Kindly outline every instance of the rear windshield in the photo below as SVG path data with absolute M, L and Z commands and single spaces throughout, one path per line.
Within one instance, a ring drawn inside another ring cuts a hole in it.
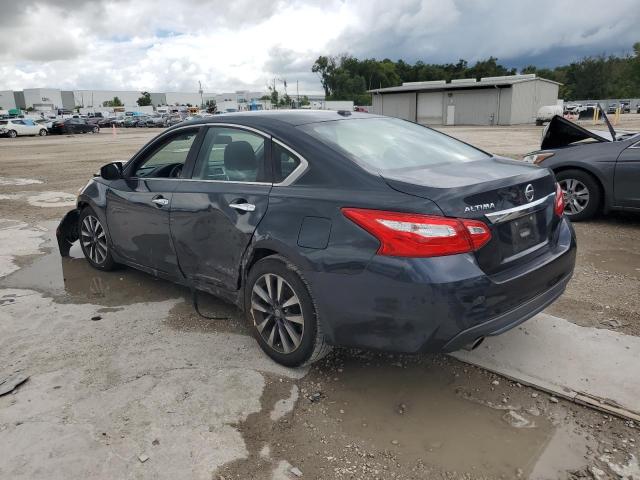
M 427 167 L 440 164 L 456 164 L 489 158 L 487 154 L 482 151 L 434 130 L 403 120 L 391 118 L 371 118 L 369 119 L 348 119 L 303 125 L 300 128 L 323 142 L 337 147 L 358 163 L 380 172 Z

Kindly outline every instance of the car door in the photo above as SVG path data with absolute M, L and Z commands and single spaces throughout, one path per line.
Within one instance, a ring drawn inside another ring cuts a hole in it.
M 15 130 L 18 135 L 28 135 L 28 129 L 25 124 L 24 120 L 12 120 L 9 128 Z
M 615 168 L 614 183 L 614 190 L 615 204 L 618 206 L 636 208 L 640 208 L 640 141 L 637 141 L 623 151 L 618 158 Z
M 178 273 L 176 257 L 169 231 L 169 214 L 173 190 L 181 181 L 181 172 L 191 160 L 191 151 L 200 127 L 192 127 L 166 133 L 144 148 L 125 168 L 123 178 L 112 183 L 107 191 L 106 207 L 107 223 L 110 236 L 117 254 L 127 261 L 165 275 L 175 277 Z
M 39 133 L 40 127 L 32 120 L 24 120 L 25 132 L 25 134 L 30 135 L 38 135 Z
M 272 187 L 270 170 L 268 166 L 270 153 L 270 138 L 266 134 L 239 126 L 227 126 L 217 125 L 205 127 L 199 152 L 190 181 L 180 184 L 174 191 L 171 207 L 170 224 L 179 263 L 183 273 L 196 285 L 233 290 L 238 288 L 238 276 L 243 255 L 259 222 L 267 211 L 270 191 Z

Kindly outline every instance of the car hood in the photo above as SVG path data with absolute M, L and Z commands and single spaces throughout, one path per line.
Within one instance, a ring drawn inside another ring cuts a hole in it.
M 590 139 L 600 142 L 608 142 L 612 141 L 612 134 L 609 132 L 593 130 L 588 130 L 560 116 L 557 115 L 553 117 L 544 131 L 541 146 L 541 150 L 552 149 L 563 147 L 579 141 Z

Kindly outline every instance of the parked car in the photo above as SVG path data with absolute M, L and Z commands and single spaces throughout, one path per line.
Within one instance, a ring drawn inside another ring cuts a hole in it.
M 524 160 L 553 170 L 563 191 L 565 202 L 564 212 L 572 221 L 577 221 L 589 219 L 599 212 L 608 212 L 612 210 L 640 211 L 640 134 L 631 132 L 616 132 L 604 113 L 603 117 L 608 127 L 608 131 L 588 130 L 561 117 L 554 117 L 544 132 L 540 150 L 527 155 Z
M 134 126 L 139 128 L 143 127 L 147 127 L 147 121 L 150 117 L 147 115 L 143 115 L 139 116 L 133 118 L 135 118 Z
M 167 125 L 167 116 L 158 114 L 154 115 L 152 115 L 148 117 L 147 116 L 146 125 L 148 127 L 166 127 Z
M 502 333 L 538 313 L 562 294 L 573 272 L 576 250 L 574 232 L 563 212 L 562 194 L 550 170 L 489 154 L 432 129 L 403 120 L 361 113 L 298 110 L 221 115 L 182 124 L 164 131 L 126 162 L 107 164 L 79 193 L 77 207 L 66 215 L 56 231 L 62 256 L 68 254 L 71 243 L 78 239 L 87 261 L 96 269 L 111 270 L 118 262 L 223 297 L 243 309 L 259 344 L 271 359 L 291 367 L 318 359 L 333 345 L 407 352 L 446 351 L 476 347 L 485 336 Z
M 113 116 L 109 116 L 111 117 L 102 118 L 98 121 L 97 125 L 101 128 L 107 128 L 111 127 L 116 124 L 117 117 Z
M 3 135 L 12 138 L 19 136 L 44 136 L 48 133 L 46 125 L 41 125 L 30 119 L 18 118 L 8 119 L 0 120 L 0 128 L 7 130 Z
M 172 126 L 182 122 L 183 121 L 183 117 L 180 115 L 171 115 L 167 120 L 167 126 Z
M 621 101 L 620 104 L 621 113 L 630 113 L 631 109 L 630 105 L 630 101 Z
M 617 110 L 619 106 L 617 103 L 612 103 L 608 105 L 607 113 L 613 114 L 611 113 L 616 113 Z
M 48 130 L 50 130 L 52 126 L 55 119 L 47 118 L 42 118 L 44 119 L 35 120 L 35 123 L 44 127 Z
M 85 133 L 89 132 L 94 133 L 99 133 L 100 129 L 98 125 L 90 124 L 83 118 L 72 118 L 54 122 L 51 129 L 51 133 L 62 134 L 66 134 Z
M 139 116 L 126 116 L 123 121 L 122 126 L 125 128 L 131 128 L 136 127 L 139 120 Z

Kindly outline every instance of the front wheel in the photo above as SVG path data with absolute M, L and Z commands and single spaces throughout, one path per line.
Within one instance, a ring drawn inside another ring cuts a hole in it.
M 9 130 L 8 135 L 11 138 L 16 138 L 17 136 L 17 132 L 14 130 Z
M 86 259 L 96 269 L 108 271 L 113 269 L 116 265 L 111 254 L 106 232 L 102 224 L 97 215 L 91 207 L 86 207 L 81 212 L 79 218 L 79 237 L 81 248 Z
M 92 133 L 96 134 L 99 133 L 99 127 L 95 126 L 94 128 L 93 126 Z
M 594 216 L 597 212 L 600 206 L 601 200 L 601 192 L 600 187 L 594 177 L 585 171 L 572 169 L 570 170 L 564 170 L 556 174 L 556 178 L 563 192 L 565 204 L 564 212 L 571 221 L 580 221 L 588 219 Z
M 296 267 L 280 256 L 271 256 L 260 260 L 252 268 L 248 277 L 245 292 L 246 315 L 249 323 L 253 325 L 254 335 L 263 351 L 276 362 L 288 367 L 297 367 L 317 361 L 326 355 L 332 349 L 326 342 L 316 312 L 315 306 L 306 284 Z
M 47 130 L 45 129 L 40 129 L 39 134 L 41 136 L 46 136 L 47 134 Z

